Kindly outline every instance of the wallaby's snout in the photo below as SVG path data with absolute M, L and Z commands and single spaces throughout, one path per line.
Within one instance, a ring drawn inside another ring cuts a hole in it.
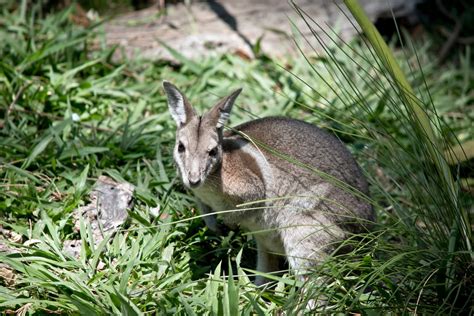
M 198 178 L 199 179 L 189 178 L 189 181 L 190 187 L 194 188 L 198 187 L 201 182 L 202 181 Z
M 188 176 L 188 180 L 190 187 L 197 187 L 200 185 L 201 181 L 201 170 L 200 166 L 199 161 L 198 159 L 195 159 L 191 160 L 191 165 L 189 169 Z

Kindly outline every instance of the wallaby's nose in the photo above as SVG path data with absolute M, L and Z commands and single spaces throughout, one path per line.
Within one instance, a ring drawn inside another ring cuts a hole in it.
M 191 163 L 190 168 L 188 171 L 188 177 L 189 183 L 191 187 L 195 187 L 199 185 L 201 181 L 200 176 L 200 168 L 199 159 L 193 159 Z
M 193 179 L 190 178 L 189 181 L 190 186 L 195 187 L 199 185 L 201 181 L 199 178 Z

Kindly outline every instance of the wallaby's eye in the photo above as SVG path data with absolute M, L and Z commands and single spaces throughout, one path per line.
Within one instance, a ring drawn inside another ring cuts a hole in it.
M 183 153 L 185 151 L 185 147 L 182 142 L 179 142 L 178 147 L 178 152 Z
M 215 157 L 217 154 L 217 147 L 212 148 L 209 152 L 209 156 L 211 157 Z

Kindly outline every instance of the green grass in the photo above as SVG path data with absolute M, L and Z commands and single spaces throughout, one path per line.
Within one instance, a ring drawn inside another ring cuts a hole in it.
M 20 253 L 0 253 L 0 260 L 15 276 L 14 280 L 0 276 L 0 312 L 10 312 L 22 308 L 30 314 L 58 313 L 65 314 L 159 314 L 202 315 L 269 314 L 284 310 L 291 314 L 303 308 L 306 300 L 318 295 L 326 296 L 330 311 L 373 313 L 449 313 L 472 312 L 466 302 L 472 301 L 472 263 L 467 244 L 473 239 L 453 224 L 472 217 L 472 197 L 461 189 L 461 177 L 472 177 L 472 160 L 450 168 L 456 190 L 447 194 L 439 173 L 427 155 L 426 136 L 417 131 L 392 78 L 364 41 L 325 43 L 325 51 L 315 56 L 302 56 L 281 64 L 264 56 L 248 62 L 232 54 L 195 61 L 188 60 L 173 51 L 181 65 L 140 60 L 112 61 L 113 48 L 92 50 L 94 40 L 101 40 L 99 25 L 86 30 L 69 22 L 67 11 L 39 18 L 39 7 L 9 12 L 5 6 L 0 16 L 0 176 L 0 223 L 3 229 L 16 232 L 22 239 L 7 243 Z M 169 115 L 161 86 L 162 79 L 172 81 L 189 96 L 192 103 L 202 110 L 235 88 L 244 87 L 231 118 L 231 126 L 256 117 L 283 115 L 301 118 L 331 131 L 347 143 L 370 179 L 372 199 L 378 214 L 378 223 L 373 233 L 350 241 L 354 251 L 344 255 L 335 255 L 315 271 L 315 278 L 322 277 L 327 281 L 323 288 L 317 282 L 300 283 L 290 274 L 275 278 L 276 287 L 269 289 L 256 288 L 251 282 L 255 261 L 254 243 L 248 234 L 231 231 L 228 236 L 217 236 L 207 230 L 197 214 L 193 198 L 180 186 L 171 157 L 175 126 Z M 429 117 L 441 150 L 474 139 L 473 70 L 471 50 L 460 52 L 456 63 L 437 66 L 428 41 L 396 51 L 396 58 Z M 71 212 L 88 201 L 88 194 L 101 174 L 136 185 L 134 208 L 129 212 L 130 218 L 116 234 L 95 245 L 87 222 L 83 220 L 80 233 L 74 233 Z M 75 258 L 63 251 L 63 240 L 79 239 L 83 240 L 80 259 Z M 160 214 L 156 218 L 149 209 L 160 206 Z

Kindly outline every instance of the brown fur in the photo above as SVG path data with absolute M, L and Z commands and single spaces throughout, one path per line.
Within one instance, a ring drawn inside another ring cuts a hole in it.
M 222 100 L 201 118 L 194 111 L 179 109 L 187 106 L 186 102 L 177 103 L 169 101 L 170 110 L 178 124 L 177 141 L 174 157 L 184 183 L 202 203 L 204 212 L 236 210 L 221 216 L 225 224 L 232 226 L 237 225 L 254 233 L 258 247 L 258 270 L 268 273 L 277 269 L 280 256 L 286 256 L 291 268 L 301 272 L 323 260 L 334 244 L 346 237 L 348 233 L 364 231 L 374 216 L 371 206 L 364 198 L 368 193 L 367 183 L 359 167 L 347 149 L 337 138 L 310 124 L 292 119 L 275 117 L 259 119 L 243 124 L 224 134 L 221 127 L 229 115 L 233 103 L 240 89 Z M 170 100 L 185 100 L 177 88 L 166 82 L 164 85 Z M 212 229 L 218 229 L 215 217 L 207 215 L 206 224 Z M 252 208 L 239 205 L 255 201 Z M 183 152 L 178 150 L 181 142 L 186 148 Z M 265 280 L 261 278 L 256 281 L 261 284 Z M 215 148 L 216 156 L 212 155 Z

